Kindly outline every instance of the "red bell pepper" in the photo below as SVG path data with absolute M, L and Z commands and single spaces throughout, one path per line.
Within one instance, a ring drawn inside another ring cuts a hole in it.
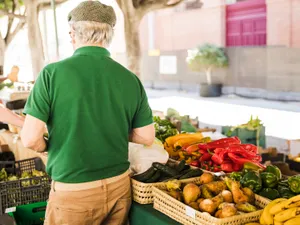
M 245 150 L 244 148 L 239 145 L 232 145 L 227 148 L 230 153 L 238 154 L 244 157 L 245 158 L 253 159 L 254 158 L 258 155 L 257 154 L 253 152 Z
M 233 170 L 236 171 L 241 171 L 243 167 L 243 164 L 233 163 Z
M 201 168 L 205 170 L 209 170 L 208 171 L 210 170 L 210 166 L 205 162 L 201 162 Z
M 202 154 L 208 153 L 208 151 L 203 149 L 201 149 L 198 151 Z
M 218 148 L 224 148 L 229 146 L 233 144 L 240 144 L 241 142 L 239 138 L 237 137 L 232 137 L 228 138 L 223 138 L 218 140 L 203 144 L 202 143 L 197 146 L 201 149 L 208 149 L 212 150 Z
M 232 153 L 228 153 L 229 158 L 235 163 L 240 164 L 244 165 L 242 164 L 249 162 L 250 162 L 262 168 L 264 168 L 264 166 L 257 161 L 254 161 L 256 160 L 240 157 L 239 155 Z
M 213 164 L 212 169 L 210 169 L 214 172 L 220 172 L 221 170 L 221 166 L 217 165 L 218 164 Z
M 212 155 L 208 153 L 204 153 L 199 159 L 200 162 L 207 161 L 209 161 L 212 157 Z
M 233 163 L 227 162 L 222 164 L 221 165 L 221 170 L 225 172 L 233 172 Z
M 256 146 L 252 144 L 241 144 L 240 146 L 246 150 L 252 152 L 256 154 L 258 153 L 258 149 L 257 146 Z
M 224 159 L 221 157 L 219 156 L 221 155 L 215 154 L 211 157 L 211 159 L 215 164 L 220 165 L 223 163 Z
M 214 151 L 215 154 L 220 154 L 223 150 L 224 152 L 224 148 L 216 148 Z
M 200 165 L 199 161 L 197 160 L 195 160 L 191 162 L 190 165 L 192 166 L 199 167 Z
M 189 147 L 185 148 L 182 149 L 186 151 L 186 152 L 190 154 L 191 153 L 199 150 L 198 144 L 195 144 L 191 145 Z

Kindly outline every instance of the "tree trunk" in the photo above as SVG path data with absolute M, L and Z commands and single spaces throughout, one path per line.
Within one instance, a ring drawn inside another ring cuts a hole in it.
M 0 37 L 0 76 L 4 75 L 4 61 L 5 55 L 6 45 L 4 40 Z
M 141 20 L 143 16 L 139 11 L 137 11 L 133 4 L 131 0 L 122 0 L 118 2 L 118 3 L 123 13 L 124 19 L 124 24 L 125 38 L 126 44 L 127 64 L 128 68 L 135 74 L 139 77 L 140 77 L 140 67 L 141 53 L 139 35 L 139 27 Z
M 25 3 L 27 10 L 27 15 L 28 33 L 28 37 L 29 45 L 31 53 L 32 66 L 32 70 L 34 77 L 35 80 L 42 69 L 44 65 L 44 55 L 42 39 L 39 23 L 38 18 L 39 11 L 38 10 L 38 5 L 37 0 L 26 0 Z
M 211 73 L 212 69 L 210 68 L 209 67 L 206 71 L 207 84 L 211 84 L 212 82 Z

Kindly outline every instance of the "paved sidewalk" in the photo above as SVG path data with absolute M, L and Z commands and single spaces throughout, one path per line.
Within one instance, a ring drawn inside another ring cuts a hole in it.
M 183 115 L 190 115 L 193 117 L 198 116 L 200 121 L 204 123 L 217 126 L 232 125 L 236 125 L 244 123 L 249 120 L 251 115 L 259 117 L 266 127 L 266 135 L 283 139 L 300 139 L 300 102 L 282 102 L 270 101 L 259 99 L 250 99 L 233 96 L 224 96 L 217 98 L 202 98 L 196 93 L 190 93 L 167 90 L 160 90 L 146 89 L 149 99 L 149 103 L 154 110 L 158 110 L 165 111 L 169 108 L 173 108 Z

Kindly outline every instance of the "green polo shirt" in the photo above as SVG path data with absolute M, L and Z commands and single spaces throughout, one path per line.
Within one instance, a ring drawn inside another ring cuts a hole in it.
M 129 168 L 128 155 L 128 137 L 131 129 L 142 127 L 152 123 L 152 114 L 144 88 L 139 79 L 131 72 L 110 58 L 110 54 L 106 49 L 98 47 L 83 47 L 76 50 L 73 56 L 62 61 L 46 66 L 39 75 L 25 107 L 24 113 L 28 114 L 46 123 L 48 128 L 49 134 L 48 156 L 47 171 L 54 181 L 69 183 L 75 183 L 88 182 L 108 178 L 122 174 Z

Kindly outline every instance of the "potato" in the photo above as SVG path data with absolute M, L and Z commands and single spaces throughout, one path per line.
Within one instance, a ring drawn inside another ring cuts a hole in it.
M 212 215 L 215 211 L 217 209 L 218 205 L 210 199 L 206 199 L 202 201 L 199 205 L 200 210 L 203 212 L 207 212 L 211 214 Z
M 204 200 L 206 199 L 203 198 L 199 198 L 197 201 L 198 205 L 199 204 Z
M 223 207 L 222 212 L 220 216 L 220 218 L 225 218 L 233 216 L 237 214 L 237 210 L 233 204 L 227 204 Z
M 224 202 L 232 203 L 233 201 L 233 197 L 231 192 L 227 190 L 223 190 L 222 193 L 222 197 L 223 195 Z
M 197 184 L 202 185 L 202 184 L 206 184 L 214 181 L 214 175 L 210 173 L 203 173 L 200 178 L 199 182 L 197 182 Z
M 220 194 L 222 191 L 227 189 L 227 186 L 225 182 L 223 181 L 216 181 L 209 183 L 205 184 L 205 185 L 209 191 L 216 195 Z
M 216 219 L 217 218 L 220 218 L 221 214 L 222 214 L 222 210 L 218 210 L 215 214 Z

